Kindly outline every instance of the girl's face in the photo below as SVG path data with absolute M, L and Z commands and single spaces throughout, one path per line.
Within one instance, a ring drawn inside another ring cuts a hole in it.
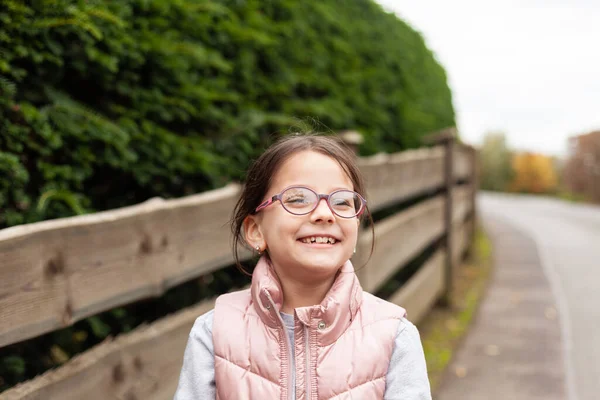
M 253 248 L 258 244 L 262 250 L 266 248 L 277 272 L 288 277 L 304 281 L 329 277 L 337 271 L 352 255 L 357 242 L 358 228 L 358 217 L 348 219 L 339 217 L 330 210 L 325 200 L 321 200 L 315 210 L 305 215 L 294 215 L 287 212 L 278 201 L 262 210 L 258 214 L 248 217 L 245 222 L 246 239 Z M 337 162 L 330 157 L 313 151 L 302 151 L 291 156 L 280 166 L 263 201 L 269 199 L 289 186 L 305 186 L 320 194 L 328 194 L 339 189 L 354 190 L 352 181 Z M 302 240 L 311 237 L 335 237 L 335 243 L 307 243 Z

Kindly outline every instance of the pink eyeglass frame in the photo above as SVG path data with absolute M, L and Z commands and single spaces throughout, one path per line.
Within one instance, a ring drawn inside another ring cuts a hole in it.
M 321 200 L 325 199 L 328 207 L 337 217 L 349 219 L 360 216 L 366 208 L 367 201 L 358 193 L 347 189 L 342 189 L 336 190 L 328 194 L 319 194 L 310 188 L 303 186 L 291 186 L 284 189 L 278 194 L 273 196 L 269 199 L 259 205 L 254 211 L 255 214 L 277 201 L 281 203 L 283 208 L 292 215 L 305 215 L 309 214 L 317 208 Z M 317 200 L 313 209 L 304 213 L 293 213 L 284 206 L 282 200 L 282 193 L 292 188 L 305 189 L 313 193 L 317 196 Z M 352 192 L 356 194 L 361 201 L 361 208 L 354 216 L 348 217 L 342 216 L 332 209 L 331 205 L 329 203 L 329 197 L 339 192 Z

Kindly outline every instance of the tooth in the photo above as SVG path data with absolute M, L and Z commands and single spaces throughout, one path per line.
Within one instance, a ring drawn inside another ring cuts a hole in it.
M 323 243 L 323 238 L 321 237 L 317 237 L 316 239 L 316 243 Z
M 310 237 L 310 241 L 313 242 L 315 242 L 316 238 L 314 237 Z

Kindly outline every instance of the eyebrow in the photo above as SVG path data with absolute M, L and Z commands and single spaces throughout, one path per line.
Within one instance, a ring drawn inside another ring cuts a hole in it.
M 309 185 L 300 183 L 296 183 L 289 185 L 285 186 L 276 193 L 279 193 L 284 190 L 293 187 L 297 187 L 297 186 L 301 187 L 305 187 L 314 190 L 314 191 L 319 192 L 313 187 Z M 355 189 L 351 187 L 334 187 L 333 189 L 329 190 L 328 194 L 338 190 L 347 190 L 354 191 Z

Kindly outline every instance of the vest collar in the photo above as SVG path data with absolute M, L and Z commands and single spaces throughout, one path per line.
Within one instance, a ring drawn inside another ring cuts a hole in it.
M 321 304 L 313 306 L 296 308 L 295 315 L 302 323 L 309 327 L 317 330 L 321 344 L 325 345 L 334 341 L 342 334 L 354 319 L 360 307 L 362 300 L 362 289 L 351 262 L 347 261 L 341 268 L 333 284 Z M 256 266 L 252 276 L 251 292 L 254 307 L 261 319 L 267 326 L 274 327 L 282 326 L 281 318 L 279 314 L 283 301 L 283 294 L 281 284 L 267 256 L 263 255 Z

